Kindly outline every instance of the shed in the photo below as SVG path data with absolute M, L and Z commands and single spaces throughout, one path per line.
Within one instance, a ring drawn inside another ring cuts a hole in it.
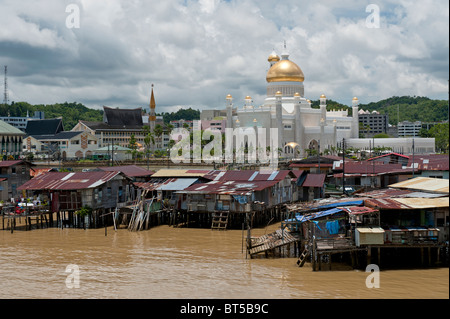
M 384 234 L 385 232 L 383 228 L 379 227 L 358 227 L 360 228 L 356 228 L 355 237 L 355 243 L 358 248 L 362 245 L 383 245 L 384 243 Z

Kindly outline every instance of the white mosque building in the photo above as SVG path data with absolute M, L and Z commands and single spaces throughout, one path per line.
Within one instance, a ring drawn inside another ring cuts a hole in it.
M 306 99 L 304 93 L 304 84 L 305 77 L 300 67 L 289 59 L 289 54 L 284 52 L 279 57 L 274 51 L 269 57 L 270 68 L 266 75 L 267 87 L 267 95 L 263 105 L 255 106 L 250 96 L 245 97 L 245 103 L 242 109 L 233 109 L 233 96 L 227 95 L 226 118 L 227 128 L 248 127 L 277 128 L 278 132 L 278 146 L 285 155 L 291 154 L 295 157 L 305 157 L 307 149 L 318 149 L 323 150 L 332 146 L 343 139 L 358 138 L 359 131 L 358 114 L 358 100 L 355 96 L 352 101 L 353 115 L 349 117 L 347 110 L 327 111 L 326 106 L 326 95 L 320 95 L 320 109 L 312 108 L 310 100 Z M 270 145 L 269 135 L 266 145 Z
M 359 101 L 357 97 L 352 98 L 352 116 L 348 116 L 348 110 L 336 110 L 326 111 L 327 99 L 325 95 L 320 95 L 320 109 L 312 108 L 310 100 L 305 97 L 304 90 L 304 83 L 305 77 L 300 67 L 289 59 L 289 54 L 285 51 L 279 57 L 274 51 L 268 58 L 270 66 L 266 76 L 267 86 L 267 96 L 263 104 L 259 106 L 254 105 L 251 96 L 246 97 L 242 108 L 234 107 L 233 98 L 230 94 L 226 97 L 226 128 L 234 129 L 247 127 L 260 128 L 276 128 L 279 148 L 282 156 L 300 158 L 307 156 L 307 149 L 313 149 L 323 151 L 340 145 L 345 138 L 345 145 L 364 149 L 368 149 L 375 146 L 385 146 L 397 151 L 401 149 L 406 153 L 411 152 L 411 147 L 415 143 L 410 139 L 387 138 L 381 139 L 359 139 L 358 107 Z M 434 153 L 434 139 L 416 138 L 416 148 L 423 153 Z M 265 145 L 271 145 L 271 136 L 267 133 Z M 202 122 L 207 118 L 202 114 Z M 225 115 L 222 110 L 221 115 Z

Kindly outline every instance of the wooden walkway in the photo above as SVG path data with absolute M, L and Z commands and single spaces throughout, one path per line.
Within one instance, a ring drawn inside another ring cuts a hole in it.
M 279 229 L 272 233 L 268 234 L 255 238 L 251 238 L 251 243 L 248 252 L 250 256 L 280 247 L 286 245 L 296 242 L 299 239 L 294 236 L 288 231 Z

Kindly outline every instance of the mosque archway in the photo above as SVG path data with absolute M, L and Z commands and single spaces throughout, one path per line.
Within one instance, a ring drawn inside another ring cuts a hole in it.
M 284 146 L 284 150 L 285 154 L 289 157 L 295 158 L 296 157 L 300 154 L 300 146 L 298 143 L 294 142 L 289 142 Z
M 319 151 L 319 142 L 317 140 L 313 139 L 314 140 L 311 140 L 308 146 L 307 152 L 309 156 L 313 156 L 318 155 Z

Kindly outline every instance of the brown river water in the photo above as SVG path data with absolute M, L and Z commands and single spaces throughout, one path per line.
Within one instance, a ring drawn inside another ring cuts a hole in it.
M 330 271 L 313 272 L 307 263 L 302 269 L 296 265 L 297 258 L 247 259 L 242 250 L 242 230 L 216 231 L 192 228 L 174 228 L 167 226 L 160 226 L 141 232 L 131 232 L 126 229 L 115 230 L 110 226 L 105 237 L 105 229 L 92 229 L 54 228 L 12 232 L 0 230 L 0 299 L 40 298 L 55 299 L 121 298 L 146 299 L 318 299 L 342 298 L 346 299 L 449 298 L 449 268 L 440 268 L 401 270 L 380 270 L 380 288 L 366 288 L 366 279 L 369 274 L 362 270 L 345 269 Z M 79 287 L 72 287 L 65 282 L 71 273 L 66 271 L 67 265 L 77 265 Z M 279 223 L 266 228 L 253 230 L 252 236 L 262 235 L 279 227 Z

